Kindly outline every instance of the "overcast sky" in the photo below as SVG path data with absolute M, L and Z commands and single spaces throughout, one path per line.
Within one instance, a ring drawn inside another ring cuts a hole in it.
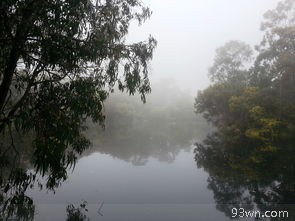
M 150 34 L 156 38 L 158 43 L 151 66 L 151 77 L 152 81 L 163 78 L 173 78 L 183 89 L 189 89 L 194 95 L 199 90 L 205 88 L 209 83 L 207 72 L 208 68 L 212 63 L 215 53 L 216 48 L 231 40 L 240 40 L 254 46 L 260 42 L 262 35 L 260 31 L 260 24 L 263 18 L 263 15 L 267 10 L 275 8 L 279 0 L 142 0 L 154 12 L 151 18 L 139 28 L 132 27 L 130 31 L 130 38 L 135 41 L 146 39 Z

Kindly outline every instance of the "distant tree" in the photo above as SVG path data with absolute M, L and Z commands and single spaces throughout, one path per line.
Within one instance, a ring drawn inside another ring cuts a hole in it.
M 216 49 L 216 53 L 213 65 L 209 69 L 209 76 L 211 81 L 215 82 L 236 81 L 243 81 L 243 82 L 247 80 L 247 71 L 250 66 L 250 63 L 252 59 L 252 54 L 253 54 L 252 50 L 250 46 L 242 42 L 238 41 L 230 41 L 220 48 Z
M 120 90 L 133 94 L 137 91 L 141 96 L 142 100 L 145 101 L 145 95 L 151 90 L 148 77 L 148 63 L 152 57 L 153 51 L 156 45 L 156 40 L 151 37 L 146 41 L 127 45 L 125 41 L 131 21 L 137 20 L 140 24 L 150 17 L 151 11 L 138 0 L 79 0 L 75 1 L 65 0 L 52 1 L 42 0 L 38 1 L 28 0 L 2 0 L 0 6 L 0 133 L 11 131 L 15 129 L 22 132 L 34 131 L 35 137 L 33 144 L 35 148 L 34 161 L 37 171 L 52 173 L 48 180 L 51 187 L 54 180 L 66 177 L 66 167 L 75 162 L 75 153 L 80 153 L 89 145 L 89 141 L 82 134 L 83 124 L 88 117 L 103 124 L 104 120 L 103 109 L 103 103 L 109 91 L 117 84 Z
M 151 156 L 159 160 L 167 162 L 173 162 L 177 154 L 180 150 L 189 149 L 193 139 L 202 139 L 210 128 L 203 118 L 194 115 L 191 103 L 193 97 L 187 92 L 181 90 L 172 82 L 170 82 L 166 79 L 153 84 L 153 92 L 149 97 L 148 101 L 144 106 L 136 96 L 131 97 L 122 93 L 113 93 L 105 103 L 106 123 L 105 129 L 95 124 L 90 124 L 86 133 L 94 145 L 91 149 L 86 151 L 86 153 L 99 151 L 127 161 L 137 165 L 142 165 L 146 163 Z
M 252 50 L 250 46 L 240 41 L 230 41 L 223 46 L 217 49 L 213 64 L 209 69 L 209 76 L 213 84 L 204 90 L 198 92 L 198 96 L 195 100 L 195 107 L 196 113 L 202 113 L 205 118 L 216 126 L 223 125 L 232 121 L 232 118 L 230 114 L 229 101 L 232 96 L 237 96 L 241 94 L 245 87 L 249 85 L 250 79 L 252 55 Z

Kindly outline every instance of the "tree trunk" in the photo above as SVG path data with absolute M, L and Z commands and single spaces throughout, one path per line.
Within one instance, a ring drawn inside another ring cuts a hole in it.
M 6 67 L 4 71 L 4 75 L 3 80 L 0 86 L 0 113 L 2 112 L 3 114 L 3 111 L 12 81 L 15 70 L 20 56 L 20 52 L 25 44 L 26 38 L 28 32 L 30 27 L 33 10 L 32 9 L 32 1 L 25 10 L 24 8 L 22 19 L 20 23 L 18 24 L 15 36 L 13 41 L 11 50 L 7 62 Z

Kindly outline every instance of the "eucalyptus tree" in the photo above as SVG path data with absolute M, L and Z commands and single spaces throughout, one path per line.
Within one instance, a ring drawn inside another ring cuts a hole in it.
M 87 117 L 95 121 L 104 124 L 103 103 L 107 97 L 108 93 L 117 87 L 122 91 L 126 91 L 130 94 L 139 93 L 145 102 L 145 95 L 151 91 L 148 75 L 148 65 L 157 43 L 151 35 L 147 40 L 135 43 L 125 43 L 130 25 L 135 21 L 140 25 L 151 16 L 151 11 L 138 0 L 58 0 L 54 1 L 44 0 L 37 1 L 31 0 L 2 0 L 0 6 L 0 132 L 6 134 L 15 130 L 25 133 L 31 130 L 36 135 L 32 143 L 34 147 L 34 161 L 37 171 L 54 173 L 54 178 L 66 178 L 66 167 L 70 165 L 75 161 L 77 153 L 81 153 L 91 143 L 82 135 L 83 125 Z M 1 146 L 1 155 L 4 152 Z M 10 146 L 14 145 L 12 141 Z

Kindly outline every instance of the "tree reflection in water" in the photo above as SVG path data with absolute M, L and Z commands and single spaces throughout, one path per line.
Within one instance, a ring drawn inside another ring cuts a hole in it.
M 29 171 L 30 165 L 29 160 L 32 153 L 32 149 L 26 144 L 27 140 L 30 140 L 30 136 L 28 136 L 22 140 L 17 137 L 15 133 L 10 133 L 11 137 L 5 137 L 1 134 L 0 153 L 0 189 L 0 207 L 1 211 L 0 216 L 0 220 L 6 220 L 10 218 L 17 220 L 33 220 L 35 210 L 32 199 L 25 195 L 25 191 L 35 183 L 36 177 L 34 173 Z M 21 147 L 17 150 L 15 146 Z
M 86 154 L 97 152 L 108 154 L 114 157 L 131 163 L 134 165 L 145 165 L 151 157 L 155 158 L 162 162 L 166 162 L 170 163 L 174 162 L 175 158 L 181 150 L 185 150 L 190 151 L 194 139 L 203 139 L 211 128 L 203 118 L 194 114 L 192 104 L 193 97 L 187 92 L 180 90 L 174 82 L 163 81 L 153 85 L 153 93 L 149 95 L 147 103 L 143 105 L 138 97 L 131 97 L 125 94 L 120 94 L 116 93 L 111 95 L 105 105 L 106 119 L 106 127 L 103 129 L 94 124 L 89 123 L 88 127 L 87 136 L 93 144 L 92 148 L 85 151 Z
M 68 205 L 66 209 L 67 213 L 67 217 L 66 221 L 87 221 L 91 220 L 85 215 L 85 212 L 89 212 L 88 211 L 87 207 L 86 209 L 87 203 L 86 201 L 83 201 L 80 205 L 79 207 L 76 207 L 72 204 Z
M 295 214 L 295 155 L 294 142 L 289 140 L 277 146 L 277 152 L 267 152 L 259 151 L 259 144 L 256 144 L 246 139 L 242 139 L 233 141 L 229 136 L 219 131 L 209 136 L 201 143 L 196 143 L 195 154 L 195 159 L 199 168 L 202 167 L 209 173 L 208 184 L 208 189 L 213 191 L 217 209 L 225 213 L 228 217 L 232 217 L 232 208 L 243 208 L 246 210 L 253 210 L 257 209 L 262 212 L 269 211 L 288 211 L 290 218 L 272 219 L 275 220 L 294 220 Z
M 86 139 L 80 139 L 75 148 L 64 148 L 64 143 L 49 136 L 45 139 L 36 139 L 35 135 L 29 132 L 23 136 L 12 130 L 12 137 L 0 137 L 0 155 L 1 159 L 0 178 L 0 198 L 1 220 L 17 217 L 21 220 L 33 220 L 35 207 L 32 199 L 25 195 L 26 189 L 36 187 L 54 191 L 68 176 L 68 169 L 73 168 L 77 159 L 83 155 L 88 155 L 94 152 L 104 153 L 131 163 L 135 165 L 145 165 L 151 157 L 170 163 L 174 161 L 177 154 L 182 150 L 190 150 L 196 134 L 205 134 L 210 129 L 206 122 L 194 115 L 191 102 L 192 97 L 178 89 L 172 84 L 165 84 L 165 89 L 160 85 L 154 87 L 155 94 L 150 96 L 147 104 L 143 105 L 137 97 L 132 97 L 122 94 L 113 94 L 106 104 L 106 126 L 104 130 L 98 125 L 87 122 L 88 130 L 82 133 L 93 143 L 92 147 L 87 149 Z M 79 216 L 78 212 L 73 207 L 68 210 Z M 64 135 L 62 139 L 68 139 Z M 174 99 L 169 99 L 170 95 Z M 44 146 L 42 142 L 47 142 Z M 56 134 L 61 135 L 58 131 Z
M 74 162 L 61 161 L 64 163 L 58 165 L 60 169 L 50 169 L 53 163 L 44 156 L 39 156 L 43 160 L 35 160 L 34 157 L 36 157 L 32 143 L 34 135 L 30 133 L 26 134 L 26 136 L 20 136 L 16 131 L 11 133 L 9 137 L 1 135 L 0 152 L 0 220 L 18 220 L 29 221 L 34 220 L 35 210 L 34 200 L 25 194 L 28 188 L 38 188 L 42 190 L 44 187 L 48 190 L 54 191 L 67 177 L 66 169 L 69 169 L 69 164 L 74 166 Z M 67 220 L 88 220 L 81 209 L 85 210 L 85 203 L 81 203 L 80 208 L 76 208 L 70 204 L 67 208 Z M 44 177 L 47 178 L 45 184 L 40 178 L 44 181 Z M 37 170 L 42 166 L 44 170 Z M 58 160 L 60 156 L 56 156 Z

